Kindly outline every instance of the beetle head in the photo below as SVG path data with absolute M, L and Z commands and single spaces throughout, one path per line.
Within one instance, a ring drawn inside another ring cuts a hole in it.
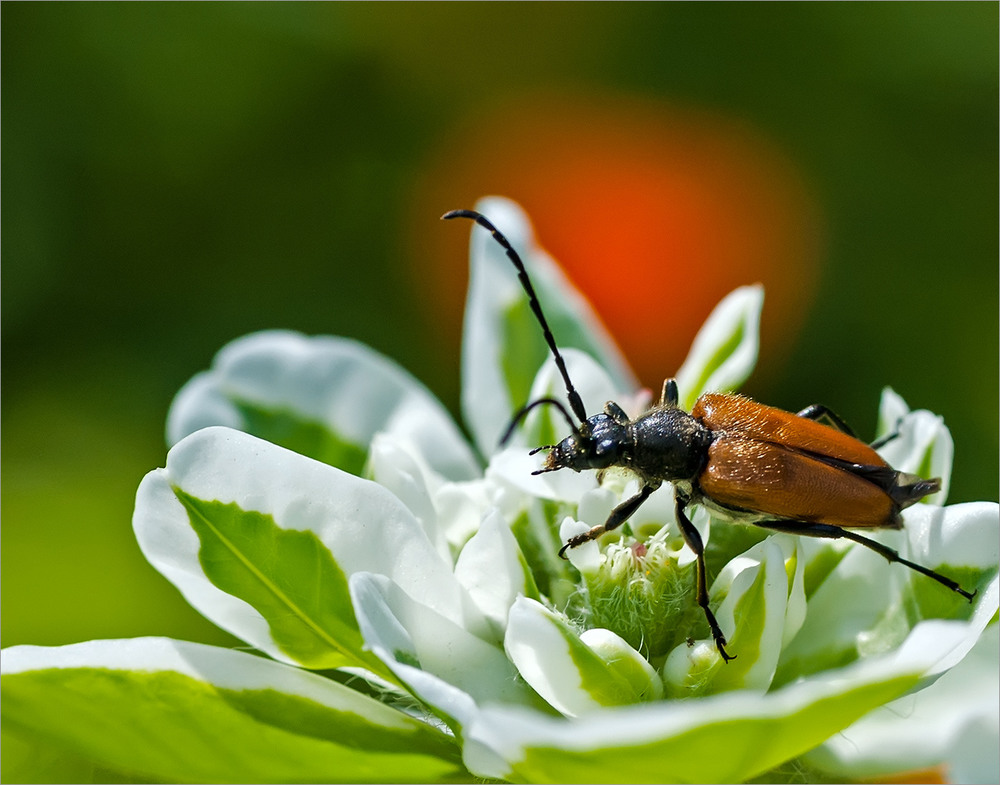
M 542 468 L 532 473 L 537 474 L 569 468 L 577 472 L 594 469 L 603 469 L 622 464 L 631 443 L 627 431 L 626 426 L 616 421 L 605 412 L 591 417 L 574 430 L 572 434 L 557 444 L 538 448 L 532 452 L 549 450 Z

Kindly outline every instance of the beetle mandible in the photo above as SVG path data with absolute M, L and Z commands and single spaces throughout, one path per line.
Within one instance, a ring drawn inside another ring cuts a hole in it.
M 678 407 L 678 388 L 674 379 L 665 380 L 658 402 L 632 420 L 616 402 L 608 401 L 603 412 L 589 417 L 573 384 L 521 258 L 504 235 L 485 217 L 472 209 L 446 212 L 442 219 L 467 218 L 489 231 L 513 264 L 567 389 L 569 410 L 555 398 L 542 398 L 525 404 L 514 417 L 502 441 L 506 441 L 519 421 L 537 405 L 552 405 L 561 412 L 572 432 L 558 444 L 538 447 L 531 452 L 548 451 L 543 465 L 534 475 L 566 468 L 576 471 L 618 468 L 633 472 L 641 481 L 638 493 L 616 505 L 605 522 L 567 540 L 558 555 L 623 525 L 664 481 L 674 484 L 676 520 L 686 544 L 696 555 L 696 598 L 706 617 L 719 654 L 727 662 L 735 657 L 726 651 L 726 640 L 709 605 L 703 540 L 685 512 L 689 505 L 701 504 L 723 518 L 775 531 L 820 538 L 849 540 L 931 578 L 970 601 L 976 596 L 948 577 L 905 558 L 895 550 L 849 529 L 902 529 L 901 511 L 940 489 L 940 479 L 926 479 L 893 469 L 875 450 L 899 434 L 893 433 L 870 445 L 859 440 L 848 425 L 824 405 L 812 405 L 794 414 L 733 394 L 705 393 L 696 401 L 690 414 Z

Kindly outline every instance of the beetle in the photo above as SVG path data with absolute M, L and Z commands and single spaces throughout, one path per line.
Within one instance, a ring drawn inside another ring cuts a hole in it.
M 616 402 L 608 401 L 602 412 L 588 417 L 581 398 L 573 384 L 522 260 L 505 236 L 483 215 L 470 209 L 446 212 L 442 219 L 467 218 L 489 231 L 513 264 L 566 387 L 569 410 L 558 399 L 545 397 L 525 404 L 514 417 L 500 443 L 507 441 L 519 421 L 536 406 L 553 405 L 569 424 L 572 433 L 557 444 L 537 447 L 531 453 L 547 452 L 544 463 L 533 475 L 569 468 L 574 471 L 624 469 L 639 477 L 639 491 L 616 506 L 605 522 L 567 540 L 558 555 L 622 526 L 665 481 L 674 485 L 676 519 L 684 541 L 696 556 L 696 598 L 706 617 L 719 654 L 727 662 L 737 656 L 726 651 L 726 640 L 709 605 L 703 540 L 685 512 L 691 504 L 703 505 L 718 517 L 779 532 L 820 538 L 849 540 L 929 577 L 970 601 L 976 596 L 948 577 L 905 558 L 895 550 L 851 529 L 902 529 L 901 511 L 940 489 L 940 479 L 926 479 L 893 469 L 875 450 L 899 434 L 895 432 L 870 445 L 859 440 L 847 424 L 826 406 L 813 405 L 793 414 L 735 394 L 703 393 L 689 413 L 680 408 L 677 383 L 671 378 L 664 382 L 658 402 L 632 420 Z

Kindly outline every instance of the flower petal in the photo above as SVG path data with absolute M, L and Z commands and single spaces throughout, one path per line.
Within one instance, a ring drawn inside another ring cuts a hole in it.
M 486 635 L 489 628 L 411 513 L 390 492 L 372 483 L 232 429 L 215 427 L 201 430 L 181 441 L 169 453 L 166 468 L 149 473 L 140 485 L 133 522 L 139 543 L 148 560 L 181 590 L 187 600 L 206 617 L 276 658 L 315 667 L 338 667 L 347 663 L 370 667 L 378 661 L 363 651 L 347 590 L 346 578 L 357 571 L 378 571 L 391 577 L 416 597 L 450 618 L 467 623 Z
M 936 582 L 898 564 L 889 564 L 879 555 L 855 544 L 809 596 L 807 617 L 799 633 L 782 654 L 775 683 L 785 683 L 800 676 L 850 662 L 856 658 L 890 650 L 913 634 L 915 624 L 922 619 L 958 619 L 969 622 L 964 643 L 936 667 L 935 674 L 955 665 L 966 654 L 997 609 L 999 596 L 997 571 L 1000 515 L 996 504 L 983 502 L 940 507 L 919 504 L 904 511 L 904 529 L 899 532 L 882 532 L 871 536 L 896 548 L 912 560 L 958 580 L 968 590 L 979 591 L 972 605 Z
M 470 633 L 459 625 L 414 599 L 385 576 L 359 573 L 351 577 L 350 586 L 361 628 L 368 646 L 413 693 L 447 717 L 460 723 L 467 718 L 473 703 L 495 702 L 533 706 L 537 705 L 537 699 L 521 679 L 500 648 Z M 433 682 L 408 680 L 413 668 L 434 677 Z M 422 685 L 431 686 L 431 694 L 423 692 Z M 443 688 L 434 682 L 442 682 L 449 687 Z
M 617 401 L 630 393 L 616 385 L 613 376 L 588 354 L 577 349 L 567 348 L 562 353 L 569 373 L 588 413 L 596 413 L 602 410 L 608 401 Z M 537 407 L 524 418 L 522 426 L 516 433 L 521 442 L 532 447 L 542 444 L 554 444 L 570 434 L 569 425 L 553 406 Z M 550 357 L 544 361 L 534 378 L 527 400 L 550 398 L 566 401 L 565 387 L 554 360 Z
M 379 433 L 372 441 L 368 470 L 373 480 L 397 496 L 413 513 L 443 556 L 449 561 L 453 561 L 455 556 L 475 533 L 487 512 L 494 507 L 498 490 L 493 483 L 482 478 L 464 481 L 450 482 L 436 473 L 411 442 L 388 433 Z
M 759 324 L 764 294 L 763 287 L 755 285 L 741 287 L 728 294 L 716 307 L 697 335 L 687 357 L 676 375 L 680 396 L 680 407 L 689 411 L 699 396 L 706 392 L 730 392 L 738 388 L 748 377 L 756 364 L 759 346 Z
M 419 452 L 407 441 L 386 433 L 379 433 L 373 438 L 369 455 L 368 472 L 372 480 L 395 495 L 414 515 L 443 558 L 451 560 L 451 552 L 445 533 L 439 525 L 439 517 L 433 500 L 434 492 L 443 485 L 443 481 L 430 467 Z
M 446 483 L 437 489 L 432 498 L 439 517 L 439 528 L 450 548 L 452 554 L 457 553 L 479 529 L 481 521 L 487 512 L 497 504 L 498 489 L 492 483 L 484 479 L 454 483 Z
M 929 686 L 876 709 L 804 757 L 808 764 L 851 780 L 876 778 L 902 771 L 948 765 L 951 782 L 991 782 L 1000 766 L 1000 709 L 996 700 L 1000 687 L 1000 625 L 993 623 L 965 659 Z M 971 735 L 978 743 L 963 747 L 962 740 Z M 990 729 L 980 738 L 978 727 Z
M 792 538 L 794 542 L 794 549 L 791 555 L 786 557 L 786 568 L 791 570 L 789 595 L 786 611 L 781 647 L 783 650 L 793 640 L 804 623 L 807 613 L 807 603 L 805 593 L 805 570 L 806 554 L 802 538 Z
M 173 444 L 204 426 L 223 425 L 242 430 L 358 475 L 366 463 L 369 443 L 376 432 L 386 431 L 411 440 L 439 473 L 452 480 L 472 479 L 479 473 L 476 461 L 462 434 L 441 404 L 417 381 L 395 363 L 355 341 L 328 336 L 310 337 L 290 331 L 263 331 L 237 339 L 218 352 L 210 371 L 197 375 L 178 393 L 170 409 L 167 426 L 168 443 Z
M 598 643 L 598 651 L 590 647 L 571 627 L 567 622 L 538 602 L 521 597 L 511 607 L 505 643 L 507 653 L 524 679 L 555 708 L 570 717 L 585 714 L 603 706 L 626 705 L 645 700 L 652 700 L 662 696 L 662 686 L 656 673 L 649 667 L 643 668 L 638 664 L 643 658 L 637 653 L 623 659 L 622 652 L 631 647 L 618 637 L 614 654 L 608 651 L 608 638 L 615 634 L 605 631 L 591 641 Z
M 60 647 L 19 646 L 3 650 L 3 726 L 63 746 L 130 777 L 140 776 L 160 781 L 229 782 L 350 781 L 430 781 L 466 778 L 454 740 L 432 727 L 331 680 L 245 653 L 161 638 L 92 641 Z
M 601 628 L 591 628 L 581 633 L 580 640 L 600 657 L 614 673 L 627 681 L 631 686 L 634 694 L 641 701 L 658 701 L 663 695 L 663 683 L 656 671 L 642 655 L 620 636 L 612 631 Z
M 583 495 L 597 487 L 596 473 L 592 472 L 559 471 L 535 475 L 531 474 L 542 464 L 537 456 L 530 455 L 527 448 L 520 446 L 512 446 L 493 455 L 485 474 L 486 478 L 494 483 L 522 496 L 526 499 L 534 498 L 575 504 Z
M 456 563 L 455 574 L 458 581 L 465 587 L 480 610 L 489 621 L 496 634 L 496 641 L 502 642 L 506 628 L 508 613 L 518 595 L 539 599 L 538 590 L 530 570 L 513 534 L 498 510 L 494 510 L 484 520 L 479 530 L 463 548 Z
M 599 570 L 603 562 L 603 557 L 597 540 L 590 540 L 566 551 L 565 555 L 572 565 L 585 577 Z M 560 523 L 559 534 L 562 542 L 567 542 L 572 538 L 588 531 L 595 524 L 589 524 L 568 516 Z
M 530 308 L 516 272 L 500 246 L 484 229 L 472 228 L 469 291 L 466 308 L 462 354 L 462 414 L 482 455 L 491 455 L 515 410 L 527 402 L 534 374 L 548 354 L 542 332 Z M 611 373 L 620 389 L 634 390 L 636 383 L 622 356 L 588 303 L 572 286 L 553 260 L 536 246 L 528 218 L 517 205 L 506 199 L 491 197 L 477 203 L 476 208 L 504 233 L 517 250 L 528 270 L 560 350 L 573 347 L 586 351 Z
M 767 691 L 774 674 L 781 648 L 788 603 L 789 583 L 785 561 L 796 550 L 791 538 L 769 537 L 729 563 L 713 584 L 711 595 L 726 594 L 715 613 L 728 642 L 727 649 L 736 658 L 726 663 L 720 656 L 706 657 L 705 647 L 691 647 L 684 643 L 676 647 L 668 659 L 665 670 L 675 696 L 680 697 L 701 693 L 740 689 Z
M 762 695 L 744 691 L 726 692 L 691 702 L 661 701 L 634 707 L 597 709 L 570 722 L 504 707 L 486 707 L 465 730 L 464 739 L 490 749 L 509 764 L 509 779 L 538 782 L 650 782 L 652 770 L 659 782 L 741 782 L 804 753 L 874 708 L 905 693 L 964 636 L 963 626 L 954 622 L 934 622 L 893 654 L 868 660 Z M 477 760 L 467 755 L 465 761 L 480 776 L 497 776 L 497 771 L 476 771 Z

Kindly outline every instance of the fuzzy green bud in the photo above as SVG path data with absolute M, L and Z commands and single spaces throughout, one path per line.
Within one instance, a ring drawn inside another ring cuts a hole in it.
M 680 642 L 695 633 L 694 627 L 699 623 L 700 610 L 695 602 L 694 563 L 678 566 L 679 549 L 672 547 L 663 537 L 654 537 L 645 544 L 629 538 L 605 546 L 597 567 L 582 574 L 589 598 L 590 613 L 589 626 L 606 628 L 613 631 L 651 660 L 664 656 Z

